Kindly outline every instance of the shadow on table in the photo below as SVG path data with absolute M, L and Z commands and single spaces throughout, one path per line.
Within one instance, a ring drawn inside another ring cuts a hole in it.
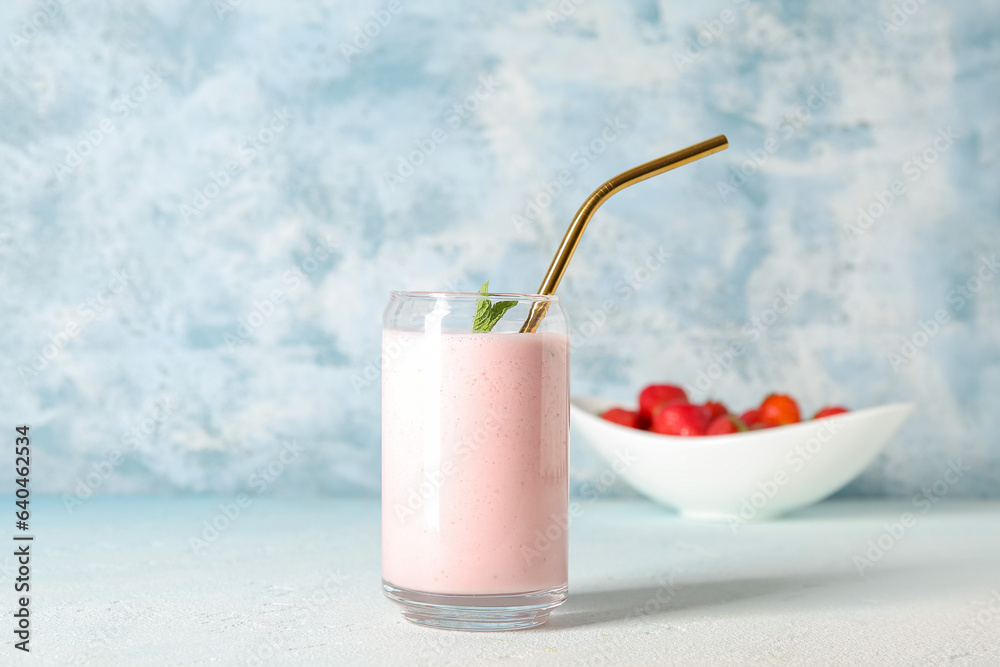
M 705 608 L 758 597 L 824 587 L 857 580 L 857 574 L 823 575 L 804 573 L 785 577 L 773 577 L 672 585 L 666 581 L 661 586 L 576 593 L 570 595 L 565 604 L 552 613 L 549 622 L 541 628 L 555 630 L 610 622 L 632 618 L 653 617 L 690 609 Z

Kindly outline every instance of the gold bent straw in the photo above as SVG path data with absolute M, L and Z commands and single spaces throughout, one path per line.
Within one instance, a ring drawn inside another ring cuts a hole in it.
M 567 230 L 539 289 L 538 294 L 543 295 L 554 294 L 589 222 L 600 206 L 612 195 L 632 185 L 725 149 L 729 146 L 725 135 L 720 135 L 681 150 L 655 159 L 626 171 L 608 180 L 590 195 L 577 212 Z M 520 332 L 535 332 L 548 309 L 548 302 L 534 303 Z

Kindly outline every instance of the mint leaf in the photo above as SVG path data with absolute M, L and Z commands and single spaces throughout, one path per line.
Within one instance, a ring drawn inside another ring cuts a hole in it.
M 478 299 L 476 311 L 474 318 L 473 331 L 481 331 L 480 326 L 484 324 L 488 319 L 489 313 L 491 309 L 491 302 L 487 299 Z M 482 294 L 488 294 L 488 289 L 489 281 L 484 282 L 479 291 Z
M 503 301 L 493 304 L 490 314 L 490 318 L 485 331 L 491 331 L 494 326 L 500 321 L 507 311 L 514 307 L 519 303 L 516 301 Z
M 503 301 L 492 304 L 489 299 L 477 299 L 477 306 L 472 329 L 475 332 L 489 332 L 502 318 L 507 311 L 517 305 L 517 301 Z M 482 294 L 488 294 L 488 289 L 489 281 L 486 281 L 481 287 L 479 291 Z

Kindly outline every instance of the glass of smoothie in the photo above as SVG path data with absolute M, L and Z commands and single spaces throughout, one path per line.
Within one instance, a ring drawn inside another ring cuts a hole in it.
M 422 625 L 457 630 L 515 630 L 544 624 L 551 610 L 565 600 L 567 587 L 569 349 L 566 317 L 558 297 L 541 295 L 423 292 L 392 292 L 383 319 L 382 468 L 382 573 L 384 594 L 402 606 L 404 618 Z M 529 314 L 545 315 L 529 328 Z

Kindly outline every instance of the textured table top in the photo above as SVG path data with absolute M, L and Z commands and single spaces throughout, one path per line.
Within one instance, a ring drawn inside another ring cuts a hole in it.
M 32 571 L 32 656 L 47 664 L 269 664 L 478 665 L 525 661 L 531 665 L 796 664 L 1000 664 L 1000 502 L 940 502 L 924 511 L 908 501 L 830 501 L 778 521 L 732 529 L 729 525 L 689 523 L 653 504 L 637 501 L 586 501 L 571 530 L 570 598 L 542 628 L 512 633 L 460 633 L 420 628 L 404 621 L 396 607 L 381 596 L 379 568 L 379 503 L 375 500 L 253 498 L 235 514 L 233 498 L 152 499 L 119 497 L 90 499 L 69 513 L 55 497 L 36 501 Z M 4 607 L 13 605 L 12 556 L 0 561 Z M 13 650 L 9 638 L 0 653 L 7 664 Z M 225 528 L 214 535 L 202 523 L 214 521 Z M 222 505 L 236 518 L 222 521 Z

